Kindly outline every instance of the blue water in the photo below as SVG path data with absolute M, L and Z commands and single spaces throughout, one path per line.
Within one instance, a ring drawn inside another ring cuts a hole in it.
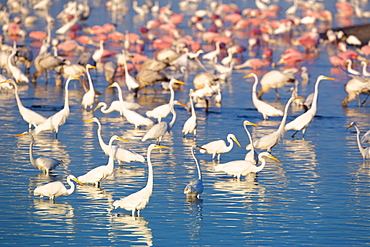
M 356 102 L 351 102 L 348 108 L 342 109 L 341 102 L 346 95 L 344 85 L 349 78 L 343 75 L 334 73 L 328 61 L 328 55 L 324 49 L 316 60 L 302 63 L 307 67 L 312 78 L 308 84 L 301 87 L 299 93 L 304 96 L 312 92 L 315 80 L 319 74 L 335 77 L 336 81 L 323 81 L 320 85 L 318 109 L 315 119 L 308 128 L 304 140 L 300 133 L 292 139 L 293 131 L 287 132 L 281 142 L 271 151 L 281 162 L 268 160 L 265 168 L 257 175 L 245 176 L 239 181 L 221 173 L 216 173 L 210 155 L 196 153 L 203 173 L 204 192 L 200 200 L 188 201 L 183 193 L 186 184 L 198 175 L 190 151 L 191 146 L 196 143 L 202 145 L 212 140 L 223 139 L 230 133 L 235 134 L 242 146 L 233 148 L 231 152 L 221 155 L 221 163 L 244 158 L 246 152 L 244 148 L 249 142 L 242 125 L 246 119 L 259 125 L 249 128 L 255 138 L 277 129 L 281 117 L 272 117 L 266 122 L 254 108 L 251 99 L 252 80 L 242 78 L 249 70 L 234 71 L 230 81 L 221 85 L 223 97 L 222 105 L 211 104 L 210 112 L 206 113 L 203 108 L 197 108 L 198 124 L 198 136 L 195 141 L 191 135 L 184 139 L 181 133 L 182 125 L 190 115 L 185 109 L 176 106 L 178 119 L 171 133 L 161 143 L 171 148 L 153 152 L 152 159 L 154 170 L 154 191 L 149 203 L 139 217 L 131 217 L 131 212 L 112 208 L 112 202 L 139 190 L 146 185 L 147 165 L 135 162 L 121 166 L 116 165 L 114 175 L 102 182 L 101 189 L 90 186 L 78 186 L 74 194 L 57 198 L 54 202 L 33 196 L 33 191 L 36 187 L 51 181 L 60 180 L 64 182 L 68 174 L 80 175 L 97 166 L 106 164 L 108 159 L 100 148 L 96 134 L 97 124 L 82 122 L 94 116 L 99 118 L 103 126 L 103 137 L 106 143 L 113 134 L 122 136 L 132 142 L 119 144 L 145 156 L 150 142 L 140 142 L 146 128 L 137 130 L 116 112 L 108 114 L 85 112 L 80 105 L 83 90 L 78 83 L 72 83 L 69 89 L 71 113 L 66 124 L 61 127 L 57 139 L 47 132 L 37 135 L 34 149 L 35 155 L 47 155 L 64 161 L 64 166 L 60 166 L 49 176 L 43 175 L 29 163 L 29 136 L 17 137 L 13 136 L 27 130 L 27 124 L 22 120 L 15 103 L 13 91 L 1 92 L 0 103 L 0 164 L 3 172 L 0 181 L 1 210 L 0 227 L 0 244 L 22 246 L 26 245 L 53 246 L 77 245 L 82 246 L 170 246 L 281 245 L 364 245 L 370 243 L 370 163 L 363 161 L 357 147 L 354 129 L 345 130 L 349 123 L 355 120 L 363 133 L 369 129 L 370 107 L 357 108 Z M 24 105 L 47 117 L 63 107 L 63 90 L 55 84 L 53 78 L 47 85 L 41 76 L 36 85 L 30 84 L 20 86 L 20 96 Z M 169 93 L 156 86 L 155 92 L 148 90 L 146 95 L 140 93 L 137 100 L 142 106 L 138 112 L 144 115 L 146 111 L 168 101 Z M 109 103 L 117 98 L 116 91 L 105 90 L 108 84 L 100 72 L 92 72 L 94 82 L 98 91 L 102 93 L 98 100 Z M 111 15 L 104 7 L 104 2 L 95 1 L 89 25 L 102 24 L 99 18 L 103 15 L 107 18 Z M 273 91 L 265 95 L 263 99 L 282 109 L 291 95 L 284 89 L 280 89 L 281 99 L 276 102 Z M 176 98 L 182 102 L 187 102 L 189 89 L 193 87 L 192 78 L 201 70 L 191 72 L 186 84 L 176 92 Z M 131 10 L 118 26 L 119 31 L 130 29 L 137 30 L 141 23 L 135 22 L 135 13 Z M 293 106 L 289 113 L 288 122 L 301 113 L 302 109 Z M 59 1 L 54 3 L 50 12 L 55 14 L 61 10 L 63 3 Z M 254 6 L 252 1 L 242 1 L 239 7 Z M 290 6 L 290 2 L 283 2 L 281 6 Z

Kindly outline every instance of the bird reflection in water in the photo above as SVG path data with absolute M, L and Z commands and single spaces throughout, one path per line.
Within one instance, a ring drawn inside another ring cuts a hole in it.
M 199 239 L 199 237 L 202 225 L 200 224 L 203 222 L 202 207 L 203 203 L 203 199 L 199 199 L 195 197 L 190 197 L 186 198 L 186 205 L 188 209 L 189 213 L 189 217 L 190 221 L 187 225 L 188 228 L 191 234 L 190 239 L 194 241 Z
M 140 245 L 153 246 L 153 238 L 152 229 L 147 226 L 149 222 L 146 221 L 144 217 L 133 217 L 130 215 L 120 214 L 110 216 L 111 232 L 109 236 L 110 240 L 113 241 L 122 237 L 129 237 L 130 245 Z
M 238 200 L 236 197 L 229 195 L 240 195 L 243 197 L 239 197 L 239 200 L 245 203 L 248 203 L 256 201 L 264 201 L 266 190 L 266 188 L 260 185 L 257 180 L 258 175 L 252 173 L 247 175 L 244 180 L 239 180 L 234 178 L 230 179 L 224 179 L 216 181 L 213 185 L 215 191 L 223 192 L 227 196 L 223 197 L 233 201 Z

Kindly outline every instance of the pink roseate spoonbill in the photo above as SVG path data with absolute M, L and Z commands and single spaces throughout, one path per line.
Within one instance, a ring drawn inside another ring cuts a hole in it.
M 235 69 L 250 68 L 254 69 L 252 70 L 257 70 L 263 67 L 266 67 L 270 65 L 271 63 L 270 61 L 266 59 L 255 58 L 251 58 L 247 60 L 244 63 L 237 65 L 234 66 Z
M 297 117 L 292 121 L 285 125 L 285 131 L 291 130 L 292 129 L 297 131 L 292 135 L 293 138 L 298 131 L 302 131 L 302 136 L 303 138 L 306 130 L 306 129 L 313 120 L 317 110 L 317 106 L 319 89 L 319 85 L 321 81 L 325 79 L 330 80 L 334 80 L 336 79 L 332 78 L 322 75 L 319 75 L 317 79 L 315 84 L 314 91 L 314 95 L 312 103 L 311 108 L 304 113 Z
M 255 73 L 251 73 L 243 77 L 244 78 L 252 77 L 256 80 L 255 81 L 252 88 L 252 100 L 253 104 L 256 108 L 258 112 L 260 112 L 263 116 L 264 120 L 266 120 L 271 116 L 283 116 L 283 112 L 281 110 L 277 109 L 269 104 L 263 101 L 258 99 L 257 94 L 257 86 L 259 82 L 257 75 Z

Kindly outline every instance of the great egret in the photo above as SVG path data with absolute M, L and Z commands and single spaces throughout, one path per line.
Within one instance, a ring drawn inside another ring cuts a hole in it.
M 142 140 L 143 142 L 149 139 L 155 139 L 157 140 L 157 144 L 161 144 L 160 143 L 164 135 L 171 130 L 176 120 L 177 116 L 176 112 L 174 109 L 174 104 L 173 100 L 170 100 L 170 107 L 172 115 L 172 119 L 170 123 L 164 122 L 163 121 L 158 123 L 150 128 L 143 137 Z M 172 85 L 175 81 L 177 83 L 184 84 L 184 82 L 179 81 L 175 79 L 171 79 L 172 83 L 171 83 Z M 173 91 L 173 89 L 171 85 L 169 90 Z M 187 106 L 183 104 L 179 102 L 180 105 Z M 172 91 L 171 93 L 171 98 L 172 96 Z
M 286 118 L 287 118 L 289 106 L 290 106 L 291 102 L 297 98 L 303 98 L 301 97 L 296 97 L 292 96 L 288 101 L 286 104 L 283 117 L 279 126 L 277 130 L 273 132 L 258 139 L 254 139 L 253 144 L 254 148 L 259 149 L 266 150 L 271 153 L 271 149 L 278 144 L 282 136 L 284 135 L 285 131 Z M 247 150 L 251 150 L 253 145 L 249 144 L 246 148 Z
M 44 131 L 46 131 L 50 130 L 56 133 L 56 138 L 58 134 L 59 127 L 65 123 L 70 113 L 68 95 L 68 87 L 69 83 L 72 79 L 79 80 L 79 78 L 77 77 L 69 76 L 65 84 L 65 100 L 63 109 L 51 116 L 42 123 L 35 128 L 35 133 L 38 134 Z
M 124 56 L 124 62 L 125 74 L 125 78 L 126 84 L 129 90 L 129 91 L 133 90 L 135 94 L 136 95 L 140 85 L 139 84 L 139 83 L 134 77 L 129 74 L 127 66 L 126 56 Z
M 201 153 L 205 153 L 212 154 L 212 160 L 214 159 L 217 154 L 219 162 L 221 153 L 226 153 L 230 151 L 233 147 L 233 140 L 240 148 L 241 146 L 239 142 L 236 138 L 234 134 L 228 134 L 226 139 L 228 140 L 229 144 L 229 146 L 227 146 L 224 140 L 219 140 L 213 141 L 201 146 L 203 149 L 200 150 Z
M 258 112 L 259 112 L 264 116 L 262 117 L 266 120 L 271 116 L 282 116 L 283 114 L 284 113 L 280 110 L 259 99 L 258 99 L 256 90 L 257 88 L 258 83 L 259 83 L 257 75 L 255 73 L 251 73 L 246 76 L 242 77 L 245 78 L 247 78 L 253 76 L 255 80 L 255 81 L 252 88 L 252 100 L 253 104 L 256 108 Z
M 21 71 L 21 69 L 14 65 L 13 64 L 12 62 L 16 54 L 17 48 L 16 49 L 16 44 L 14 41 L 12 51 L 8 58 L 7 62 L 8 70 L 13 77 L 17 83 L 25 82 L 28 83 L 29 81 L 28 77 Z
M 124 163 L 128 163 L 134 161 L 145 162 L 145 158 L 141 155 L 124 148 L 116 146 L 113 146 L 114 159 L 118 161 L 119 164 Z M 92 118 L 84 121 L 85 122 L 94 122 L 98 124 L 98 128 L 97 132 L 99 143 L 102 149 L 106 155 L 109 155 L 110 151 L 109 145 L 106 144 L 101 136 L 102 128 L 100 121 L 95 117 Z
M 15 96 L 19 111 L 22 117 L 29 125 L 29 129 L 31 129 L 32 124 L 35 128 L 38 124 L 39 125 L 45 121 L 47 119 L 46 118 L 39 114 L 23 106 L 23 105 L 19 97 L 18 90 L 18 86 L 15 82 L 15 81 L 11 79 L 1 82 L 0 83 L 0 84 L 5 83 L 10 83 L 14 86 L 15 90 Z
M 148 177 L 146 185 L 143 189 L 119 200 L 116 200 L 113 204 L 113 205 L 115 209 L 119 208 L 119 207 L 129 211 L 132 211 L 132 216 L 134 217 L 136 210 L 137 212 L 137 216 L 140 216 L 140 210 L 145 208 L 147 204 L 148 203 L 153 190 L 153 169 L 151 161 L 151 153 L 153 149 L 158 148 L 169 148 L 169 147 L 157 145 L 155 144 L 151 144 L 148 148 L 147 153 L 148 173 Z
M 189 98 L 190 98 L 191 114 L 192 114 L 186 121 L 183 126 L 182 132 L 184 137 L 189 133 L 193 133 L 194 134 L 194 138 L 196 137 L 197 119 L 197 118 L 191 94 L 195 91 L 192 89 L 190 89 Z
M 361 143 L 360 138 L 360 131 L 355 122 L 351 122 L 347 129 L 351 128 L 353 126 L 355 127 L 357 134 L 356 133 L 358 147 L 360 152 L 361 152 L 363 159 L 370 159 L 370 147 L 368 147 L 364 148 Z
M 238 180 L 242 176 L 244 176 L 250 173 L 257 173 L 259 172 L 265 167 L 266 161 L 263 157 L 268 157 L 275 160 L 276 161 L 280 162 L 279 160 L 269 153 L 267 152 L 263 152 L 258 155 L 258 161 L 259 159 L 262 163 L 261 165 L 257 166 L 250 161 L 244 160 L 239 160 L 233 161 L 215 166 L 215 171 L 222 172 L 237 177 Z
M 318 88 L 319 84 L 323 79 L 334 80 L 336 79 L 332 78 L 323 75 L 319 75 L 316 82 L 315 87 L 313 100 L 311 108 L 304 113 L 299 116 L 292 121 L 285 125 L 285 131 L 287 131 L 293 129 L 297 131 L 291 136 L 294 138 L 295 134 L 302 130 L 302 137 L 304 137 L 305 131 L 308 126 L 312 121 L 316 113 L 317 109 L 317 102 L 319 90 Z
M 75 176 L 71 175 L 70 174 L 67 178 L 67 183 L 71 186 L 68 190 L 63 183 L 59 181 L 55 181 L 38 187 L 34 190 L 34 195 L 40 195 L 40 198 L 44 196 L 49 197 L 50 200 L 54 200 L 54 198 L 59 197 L 65 195 L 69 195 L 73 193 L 75 189 L 75 185 L 71 180 L 75 181 L 81 185 L 83 185 Z
M 258 125 L 251 122 L 247 120 L 246 119 L 243 123 L 244 128 L 248 136 L 251 147 L 249 152 L 246 154 L 245 159 L 246 160 L 252 162 L 255 166 L 258 162 L 258 154 L 255 150 L 253 143 L 253 140 L 251 135 L 247 127 L 247 125 L 258 126 Z
M 171 104 L 177 104 L 182 105 L 181 103 L 175 100 L 174 101 L 175 93 L 173 87 L 175 83 L 184 84 L 184 83 L 180 81 L 173 78 L 170 81 L 169 85 L 170 93 L 170 98 L 169 103 L 161 105 L 157 107 L 152 110 L 146 112 L 146 116 L 158 119 L 158 122 L 161 122 L 161 119 L 167 117 L 167 116 L 171 111 Z
M 108 86 L 108 88 L 115 87 L 118 89 L 118 96 L 121 103 L 123 114 L 129 123 L 134 124 L 135 128 L 137 128 L 140 126 L 149 126 L 153 125 L 153 121 L 148 118 L 143 117 L 143 116 L 136 112 L 131 110 L 129 110 L 126 108 L 125 107 L 122 95 L 122 91 L 120 85 L 116 82 L 115 82 Z
M 99 102 L 93 111 L 95 111 L 99 109 L 101 106 L 101 112 L 104 113 L 110 113 L 114 111 L 118 111 L 121 115 L 123 115 L 122 106 L 120 101 L 118 100 L 114 100 L 116 101 L 112 101 L 108 109 L 108 107 L 106 103 L 104 102 Z M 131 110 L 139 109 L 141 106 L 140 104 L 133 102 L 124 101 L 123 103 L 126 109 Z
M 95 91 L 94 87 L 89 70 L 91 68 L 96 68 L 95 66 L 88 64 L 86 66 L 86 73 L 88 78 L 89 84 L 89 90 L 84 94 L 82 99 L 82 103 L 81 103 L 84 109 L 87 110 L 89 107 L 91 110 L 95 100 Z
M 194 145 L 193 145 L 191 149 L 191 153 L 196 164 L 198 173 L 198 178 L 193 180 L 189 182 L 189 184 L 185 187 L 184 192 L 187 196 L 188 197 L 195 197 L 199 199 L 200 197 L 200 195 L 203 191 L 202 175 L 200 167 L 197 159 L 194 153 L 195 148 L 199 148 L 202 149 L 201 147 Z
M 109 176 L 113 174 L 114 168 L 114 151 L 112 147 L 112 144 L 114 140 L 128 141 L 116 135 L 114 135 L 110 138 L 109 145 L 109 157 L 108 164 L 106 165 L 99 166 L 91 170 L 85 174 L 78 177 L 78 180 L 82 182 L 82 183 L 93 184 L 97 187 L 100 187 L 100 182 L 107 178 Z
M 29 150 L 30 161 L 33 166 L 41 171 L 46 174 L 49 174 L 50 171 L 55 169 L 59 164 L 62 164 L 62 161 L 49 157 L 44 156 L 40 156 L 35 159 L 33 155 L 33 146 L 35 141 L 33 136 L 31 132 L 23 132 L 23 133 L 16 135 L 13 137 L 17 137 L 25 135 L 29 135 L 31 139 Z

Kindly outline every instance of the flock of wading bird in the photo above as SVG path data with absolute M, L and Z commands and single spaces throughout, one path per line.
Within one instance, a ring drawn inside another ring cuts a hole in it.
M 211 101 L 221 103 L 222 97 L 220 84 L 229 82 L 234 69 L 250 68 L 254 71 L 243 78 L 254 78 L 251 97 L 253 104 L 264 120 L 276 116 L 283 116 L 277 130 L 260 138 L 252 138 L 247 126 L 257 125 L 247 120 L 242 123 L 250 141 L 245 159 L 216 165 L 214 170 L 234 176 L 238 179 L 251 173 L 256 173 L 264 169 L 267 157 L 279 162 L 270 152 L 276 146 L 287 130 L 295 130 L 293 137 L 301 130 L 303 137 L 317 110 L 320 81 L 335 79 L 324 75 L 318 76 L 314 88 L 314 92 L 305 99 L 298 96 L 297 64 L 318 57 L 320 44 L 337 53 L 329 58 L 334 67 L 341 66 L 353 77 L 346 85 L 347 98 L 343 100 L 343 107 L 363 93 L 369 94 L 370 88 L 366 73 L 369 45 L 365 45 L 354 50 L 346 44 L 360 46 L 355 36 L 331 31 L 332 15 L 321 2 L 295 0 L 293 5 L 285 10 L 285 18 L 279 18 L 282 7 L 259 0 L 255 1 L 256 8 L 239 9 L 237 5 L 211 1 L 208 10 L 197 9 L 189 19 L 188 24 L 194 36 L 187 34 L 180 27 L 184 22 L 185 14 L 173 12 L 170 4 L 161 7 L 150 1 L 141 6 L 134 0 L 132 7 L 143 21 L 152 16 L 137 33 L 121 33 L 110 23 L 88 27 L 88 21 L 91 10 L 89 4 L 76 1 L 69 1 L 57 16 L 58 22 L 48 13 L 53 3 L 48 0 L 37 1 L 26 5 L 17 0 L 8 0 L 1 10 L 0 21 L 4 23 L 2 38 L 9 41 L 9 45 L 3 43 L 0 52 L 0 66 L 9 76 L 0 75 L 1 90 L 14 90 L 16 100 L 20 114 L 29 125 L 29 130 L 16 136 L 28 135 L 31 140 L 29 151 L 31 164 L 47 175 L 62 162 L 46 156 L 33 157 L 34 135 L 48 131 L 58 136 L 59 128 L 65 124 L 70 113 L 68 91 L 69 82 L 79 80 L 82 75 L 86 75 L 82 85 L 85 92 L 81 100 L 81 107 L 87 111 L 95 111 L 99 109 L 104 113 L 117 111 L 136 128 L 146 127 L 147 131 L 141 140 L 155 140 L 156 144 L 150 144 L 147 150 L 147 157 L 112 143 L 116 140 L 130 141 L 116 135 L 111 137 L 107 145 L 102 138 L 102 126 L 98 118 L 94 117 L 84 122 L 95 122 L 98 126 L 97 134 L 99 143 L 105 154 L 109 156 L 107 165 L 99 166 L 78 177 L 71 175 L 67 176 L 68 190 L 60 180 L 36 188 L 33 194 L 48 197 L 52 200 L 56 197 L 73 193 L 75 189 L 74 181 L 81 185 L 92 184 L 97 186 L 114 172 L 114 162 L 121 164 L 134 161 L 147 162 L 148 168 L 147 184 L 144 188 L 113 203 L 114 207 L 132 211 L 133 216 L 147 205 L 153 189 L 153 169 L 150 157 L 153 149 L 171 148 L 160 144 L 165 134 L 176 135 L 170 132 L 176 120 L 175 104 L 185 106 L 192 114 L 183 125 L 182 136 L 197 136 L 197 117 L 194 104 L 205 102 L 206 112 Z M 19 96 L 18 85 L 25 83 L 51 80 L 50 72 L 54 74 L 59 84 L 64 77 L 64 108 L 47 118 L 24 106 Z M 241 146 L 234 134 L 228 134 L 228 146 L 224 140 L 218 140 L 202 145 L 192 145 L 191 152 L 199 175 L 185 187 L 184 192 L 190 198 L 199 198 L 203 190 L 202 173 L 194 151 L 211 154 L 213 161 L 216 157 L 219 163 L 221 154 L 229 152 L 235 143 Z M 140 90 L 160 83 L 164 89 L 170 90 L 170 98 L 168 103 L 147 111 L 146 117 L 135 111 L 141 105 L 123 99 L 124 92 L 116 79 L 124 74 L 128 94 L 140 98 Z M 117 89 L 118 99 L 109 106 L 104 102 L 97 102 L 98 93 L 93 86 L 99 83 L 91 78 L 90 68 L 103 73 L 109 88 Z M 294 83 L 291 96 L 282 111 L 262 100 L 262 95 L 274 89 L 279 100 L 278 88 Z M 175 88 L 187 81 L 190 74 L 205 70 L 193 76 L 193 89 L 189 89 L 189 104 L 185 105 L 175 99 Z M 351 15 L 348 10 L 353 9 L 359 19 L 359 3 L 355 0 L 355 4 L 337 3 L 338 16 L 346 21 Z M 106 1 L 106 8 L 112 14 L 124 15 L 131 7 L 124 1 Z M 289 107 L 293 102 L 306 110 L 291 122 L 286 123 Z M 273 47 L 279 42 L 290 45 L 277 62 L 272 63 Z M 362 143 L 367 141 L 367 134 L 360 141 L 360 131 L 354 122 L 350 124 L 356 128 L 359 148 L 364 158 L 370 158 L 370 148 L 362 148 Z M 16 44 L 30 40 L 41 40 L 38 54 L 34 59 L 30 47 Z M 271 69 L 259 79 L 256 73 L 261 68 L 274 67 L 281 64 L 288 66 L 285 70 Z M 26 31 L 35 21 L 46 23 L 46 31 Z M 309 78 L 306 67 L 301 67 L 301 78 L 307 82 Z M 180 9 L 188 5 L 196 5 L 199 1 L 180 1 Z M 363 67 L 362 75 L 352 67 L 358 60 Z M 320 37 L 318 29 L 327 29 L 325 42 Z M 235 43 L 236 40 L 247 40 L 248 47 Z M 252 58 L 240 62 L 246 50 Z M 119 52 L 109 51 L 114 47 L 121 47 Z M 149 50 L 154 51 L 152 59 L 147 56 Z M 164 120 L 171 112 L 172 118 L 170 122 Z M 29 71 L 34 68 L 35 72 L 31 76 Z M 265 150 L 258 154 L 255 149 Z M 362 18 L 368 12 L 361 12 Z M 30 15 L 36 12 L 38 17 Z M 301 46 L 306 51 L 300 52 Z M 76 61 L 67 58 L 72 56 Z M 259 83 L 261 88 L 257 91 Z

